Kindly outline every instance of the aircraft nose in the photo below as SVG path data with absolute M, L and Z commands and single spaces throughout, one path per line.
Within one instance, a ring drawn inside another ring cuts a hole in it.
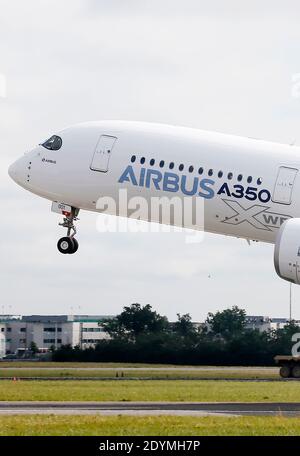
M 17 184 L 22 185 L 24 185 L 25 177 L 25 172 L 24 161 L 21 157 L 9 166 L 8 173 L 12 180 L 14 180 Z
M 18 172 L 18 166 L 17 161 L 15 162 L 9 166 L 8 173 L 12 180 L 13 179 L 15 181 L 17 180 Z

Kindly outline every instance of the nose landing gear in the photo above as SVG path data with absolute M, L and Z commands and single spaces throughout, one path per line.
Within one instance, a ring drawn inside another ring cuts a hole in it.
M 74 254 L 78 249 L 79 245 L 77 240 L 75 239 L 76 229 L 74 222 L 78 220 L 77 216 L 80 210 L 76 208 L 72 208 L 71 212 L 65 212 L 64 214 L 65 216 L 62 223 L 59 223 L 59 225 L 67 229 L 67 236 L 60 238 L 57 244 L 57 247 L 60 253 L 65 254 Z
M 60 239 L 57 244 L 57 247 L 60 252 L 60 253 L 67 254 L 74 254 L 78 249 L 79 245 L 77 240 L 73 237 L 64 237 Z

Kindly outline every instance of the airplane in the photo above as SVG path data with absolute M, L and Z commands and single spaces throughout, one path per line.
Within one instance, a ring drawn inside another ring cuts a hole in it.
M 202 202 L 204 214 L 204 224 L 193 225 L 193 229 L 274 244 L 274 266 L 278 275 L 288 281 L 300 284 L 300 147 L 189 128 L 142 122 L 126 121 L 96 121 L 77 124 L 56 133 L 14 162 L 8 169 L 10 177 L 23 188 L 52 202 L 52 211 L 62 214 L 64 218 L 61 224 L 68 232 L 57 243 L 58 250 L 64 254 L 74 254 L 78 249 L 75 224 L 80 210 L 104 212 L 104 207 L 98 205 L 99 198 L 106 197 L 118 200 L 121 191 L 126 190 L 130 198 L 142 198 L 149 203 L 151 199 L 176 196 L 179 201 Z M 108 214 L 130 217 L 115 204 L 106 210 Z M 157 221 L 148 210 L 144 215 L 133 213 L 132 217 L 149 221 Z M 168 225 L 179 225 L 177 220 L 169 218 Z

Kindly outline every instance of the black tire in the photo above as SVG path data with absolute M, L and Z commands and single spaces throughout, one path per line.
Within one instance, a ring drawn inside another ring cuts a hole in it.
M 287 364 L 283 365 L 280 369 L 280 376 L 283 378 L 287 378 L 291 377 L 291 367 Z
M 295 378 L 300 378 L 300 365 L 297 364 L 293 366 L 292 371 L 292 376 Z
M 73 236 L 72 241 L 73 239 L 73 251 L 69 253 L 75 254 L 73 253 L 76 253 L 79 247 L 79 242 L 78 244 L 77 238 L 76 240 Z
M 57 247 L 60 253 L 64 254 L 68 254 L 73 253 L 74 247 L 74 243 L 72 238 L 68 237 L 64 237 L 60 239 L 57 244 Z

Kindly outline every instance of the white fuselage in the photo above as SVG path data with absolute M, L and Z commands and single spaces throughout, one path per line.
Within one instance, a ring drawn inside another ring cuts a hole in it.
M 205 231 L 274 243 L 279 226 L 287 219 L 300 216 L 300 181 L 299 177 L 300 157 L 300 148 L 252 139 L 186 128 L 139 122 L 101 121 L 80 124 L 57 133 L 63 142 L 59 150 L 49 150 L 41 145 L 27 153 L 10 167 L 9 174 L 19 184 L 28 190 L 52 201 L 62 202 L 75 208 L 99 212 L 97 205 L 98 198 L 108 196 L 118 201 L 119 189 L 127 189 L 129 198 L 139 196 L 149 201 L 153 197 L 201 198 L 204 203 L 204 227 Z M 124 215 L 120 212 L 110 210 L 113 215 Z

